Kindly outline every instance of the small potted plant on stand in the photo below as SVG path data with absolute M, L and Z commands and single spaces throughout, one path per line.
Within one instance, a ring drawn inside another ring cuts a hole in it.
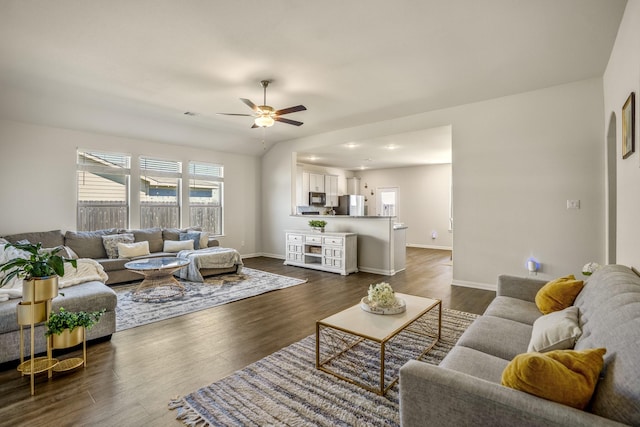
M 70 312 L 61 307 L 58 312 L 54 312 L 50 314 L 49 318 L 45 324 L 47 328 L 45 335 L 52 338 L 52 347 L 56 349 L 68 348 L 79 344 L 84 340 L 84 331 L 92 328 L 100 319 L 106 310 L 97 311 L 89 313 L 83 311 L 77 312 Z
M 309 222 L 309 226 L 313 228 L 313 229 L 317 231 L 324 232 L 324 227 L 326 226 L 327 222 L 323 220 L 310 220 Z

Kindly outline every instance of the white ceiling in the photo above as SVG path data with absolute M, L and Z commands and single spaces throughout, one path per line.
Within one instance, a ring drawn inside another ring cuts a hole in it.
M 267 147 L 277 142 L 561 84 L 603 75 L 627 0 L 337 0 L 313 1 L 279 0 L 183 0 L 0 0 L 0 117 L 260 156 L 263 136 Z M 219 112 L 245 113 L 250 111 L 238 98 L 247 98 L 261 104 L 261 79 L 273 79 L 267 94 L 267 103 L 279 109 L 303 103 L 309 110 L 286 116 L 306 123 L 300 127 L 278 123 L 263 134 L 262 129 L 250 129 L 251 118 L 215 115 Z M 344 141 L 365 144 L 401 143 L 381 137 L 379 141 Z M 354 148 L 351 165 L 366 159 Z M 406 135 L 412 144 L 421 144 L 420 135 Z M 329 147 L 316 155 L 338 151 L 342 147 Z M 385 153 L 390 160 L 401 149 Z M 197 112 L 195 117 L 184 116 L 185 111 Z M 343 158 L 351 151 L 342 149 Z

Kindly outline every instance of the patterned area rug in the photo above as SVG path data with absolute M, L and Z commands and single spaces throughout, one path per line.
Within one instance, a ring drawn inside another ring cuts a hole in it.
M 241 274 L 234 274 L 206 277 L 204 283 L 181 281 L 187 290 L 183 296 L 175 298 L 161 298 L 165 289 L 160 288 L 152 290 L 158 294 L 152 302 L 136 301 L 132 295 L 139 283 L 112 287 L 117 295 L 118 301 L 116 309 L 116 331 L 120 331 L 135 327 L 205 309 L 265 293 L 274 290 L 281 289 L 305 283 L 305 280 L 279 275 L 249 268 L 243 267 Z
M 400 426 L 397 382 L 383 397 L 315 369 L 315 335 L 311 335 L 210 385 L 169 403 L 169 409 L 177 409 L 177 418 L 190 426 L 260 425 L 279 426 L 331 426 L 335 425 Z M 421 359 L 425 362 L 437 365 L 453 346 L 467 327 L 478 316 L 443 308 L 441 339 L 431 351 Z M 400 334 L 394 345 L 394 355 L 386 363 L 395 374 L 407 360 L 415 357 L 415 348 L 421 344 L 414 334 Z M 363 350 L 359 363 L 375 364 L 378 357 L 371 347 Z M 352 374 L 353 365 L 346 364 L 343 373 Z

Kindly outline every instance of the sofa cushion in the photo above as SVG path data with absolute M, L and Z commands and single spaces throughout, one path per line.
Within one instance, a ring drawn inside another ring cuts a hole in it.
M 606 351 L 603 347 L 581 351 L 567 350 L 556 350 L 544 354 L 538 353 L 527 353 L 519 355 L 512 360 L 506 368 L 502 376 L 502 385 L 579 409 L 584 409 L 592 397 L 598 378 L 603 366 L 603 356 Z
M 102 266 L 107 274 L 112 271 L 125 270 L 124 264 L 132 260 L 130 259 L 121 258 L 111 259 L 105 258 L 103 259 L 97 260 Z
M 140 242 L 145 241 L 149 242 L 149 252 L 159 252 L 163 251 L 163 238 L 162 229 L 158 227 L 154 228 L 128 230 L 127 232 L 134 235 L 135 242 Z
M 26 240 L 33 244 L 42 243 L 42 248 L 51 248 L 64 245 L 64 237 L 61 230 L 54 230 L 50 231 L 40 232 L 23 233 L 5 236 L 3 237 L 11 243 L 15 243 Z
M 502 373 L 510 361 L 470 348 L 458 345 L 453 347 L 439 365 L 441 367 L 457 371 L 495 383 L 500 384 Z
M 512 297 L 502 296 L 497 296 L 490 304 L 485 311 L 484 315 L 503 318 L 531 325 L 542 315 L 535 304 L 535 303 Z
M 599 381 L 590 406 L 590 412 L 631 425 L 640 425 L 640 357 L 640 282 L 640 278 L 630 268 L 620 265 L 607 265 L 594 273 L 587 280 L 582 291 L 575 300 L 575 304 L 580 310 L 580 325 L 583 333 L 574 346 L 576 350 L 600 347 L 607 348 L 603 378 Z
M 549 282 L 538 291 L 535 298 L 536 305 L 543 314 L 547 314 L 555 311 L 559 311 L 573 304 L 576 297 L 583 287 L 583 281 L 575 279 L 574 275 L 568 275 Z
M 164 251 L 169 252 L 176 253 L 182 250 L 193 250 L 194 248 L 193 244 L 193 240 L 178 241 L 169 240 L 165 240 L 164 245 Z
M 180 233 L 185 233 L 191 231 L 202 231 L 200 227 L 193 227 L 189 228 L 180 229 L 170 228 L 165 228 L 162 230 L 163 240 L 171 240 L 176 241 L 180 240 Z
M 134 238 L 133 234 L 129 233 L 123 233 L 121 234 L 117 234 L 101 236 L 106 253 L 108 258 L 114 259 L 119 257 L 118 252 L 118 243 L 134 243 Z
M 118 250 L 118 258 L 129 258 L 136 257 L 145 256 L 150 254 L 148 241 L 140 241 L 142 242 L 128 243 L 124 243 L 120 242 L 117 246 Z
M 545 352 L 553 350 L 570 349 L 574 347 L 576 341 L 580 336 L 582 332 L 579 326 L 579 307 L 571 306 L 563 310 L 554 312 L 541 317 L 534 322 L 532 334 L 528 349 L 529 352 Z
M 193 241 L 193 249 L 196 250 L 200 249 L 200 243 L 201 233 L 199 232 L 191 231 L 193 232 L 181 233 L 180 232 L 179 239 L 181 241 L 185 241 L 189 240 Z
M 532 326 L 506 319 L 489 316 L 483 316 L 476 319 L 467 329 L 460 338 L 457 344 L 474 349 L 506 360 L 510 360 L 517 355 L 526 351 L 531 337 Z
M 70 247 L 80 258 L 88 258 L 99 259 L 108 258 L 102 240 L 102 236 L 105 235 L 117 234 L 121 230 L 113 228 L 115 229 L 109 229 L 93 231 L 83 231 L 79 232 L 69 231 L 65 232 L 65 245 Z

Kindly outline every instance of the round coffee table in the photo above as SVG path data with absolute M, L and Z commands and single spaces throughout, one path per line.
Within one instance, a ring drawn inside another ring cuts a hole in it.
M 186 266 L 190 263 L 190 259 L 175 257 L 160 257 L 156 258 L 148 258 L 128 262 L 124 266 L 128 269 L 144 276 L 143 280 L 133 293 L 132 299 L 136 301 L 152 302 L 165 300 L 183 296 L 186 289 L 173 275 L 174 272 Z

